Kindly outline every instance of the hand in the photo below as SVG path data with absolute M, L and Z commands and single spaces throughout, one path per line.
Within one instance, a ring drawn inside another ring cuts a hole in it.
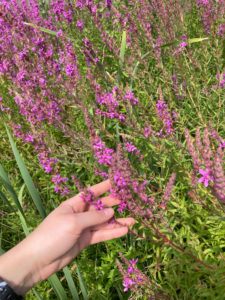
M 19 294 L 23 295 L 34 285 L 38 282 L 47 278 L 71 262 L 79 253 L 83 249 L 89 245 L 116 238 L 123 236 L 128 232 L 128 227 L 135 223 L 134 218 L 125 218 L 117 219 L 115 223 L 107 223 L 114 216 L 114 211 L 111 207 L 98 211 L 92 206 L 86 206 L 79 194 L 65 201 L 51 213 L 45 219 L 29 236 L 16 246 L 0 257 L 0 277 L 7 281 L 14 290 Z M 111 183 L 107 180 L 89 188 L 97 198 L 108 191 Z M 109 207 L 119 204 L 119 200 L 109 196 L 100 198 L 104 205 Z

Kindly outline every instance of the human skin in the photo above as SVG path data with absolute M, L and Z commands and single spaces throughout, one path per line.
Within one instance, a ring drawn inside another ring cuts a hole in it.
M 79 253 L 83 249 L 89 245 L 121 237 L 127 233 L 129 229 L 136 221 L 132 218 L 119 218 L 113 223 L 107 222 L 114 216 L 114 211 L 111 207 L 120 203 L 118 199 L 114 198 L 110 195 L 100 198 L 106 208 L 98 212 L 94 207 L 84 203 L 79 194 L 63 202 L 45 218 L 45 219 L 31 234 L 10 250 L 0 257 L 0 277 L 7 282 L 14 290 L 18 295 L 23 295 L 37 283 L 47 278 L 70 263 Z M 89 188 L 97 198 L 110 190 L 110 182 L 107 180 Z

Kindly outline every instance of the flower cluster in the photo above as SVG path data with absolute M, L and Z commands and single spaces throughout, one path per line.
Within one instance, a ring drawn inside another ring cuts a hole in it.
M 159 99 L 156 104 L 157 113 L 159 117 L 163 123 L 165 132 L 166 132 L 166 135 L 170 135 L 174 132 L 173 125 L 173 120 L 170 113 L 168 109 L 168 107 L 165 101 L 160 99 Z
M 56 175 L 52 176 L 52 181 L 54 184 L 54 189 L 56 193 L 60 193 L 63 197 L 64 196 L 68 195 L 70 191 L 66 185 L 65 187 L 65 183 L 69 180 L 68 179 L 67 177 L 63 177 L 59 174 L 54 174 Z
M 138 155 L 140 154 L 140 150 L 136 149 L 138 148 L 130 142 L 126 142 L 125 145 L 125 149 L 126 147 L 127 152 L 132 153 Z
M 96 136 L 93 140 L 92 144 L 95 156 L 96 157 L 99 164 L 103 165 L 110 166 L 112 162 L 112 156 L 114 152 L 114 150 L 106 147 L 102 140 L 101 141 L 100 137 Z
M 114 153 L 112 162 L 109 173 L 109 178 L 111 182 L 111 187 L 112 185 L 111 191 L 112 195 L 118 198 L 121 202 L 119 205 L 118 211 L 121 213 L 122 212 L 128 207 L 128 203 L 132 201 L 133 197 L 131 191 L 131 186 L 132 182 L 131 180 L 132 174 L 129 161 L 124 157 L 121 145 L 118 145 L 116 153 Z
M 128 101 L 133 105 L 137 105 L 139 102 L 137 98 L 135 97 L 133 92 L 131 91 L 127 91 L 125 95 L 124 94 L 124 99 Z
M 224 37 L 225 33 L 225 22 L 224 24 L 220 24 L 218 29 L 217 34 L 222 37 Z
M 112 91 L 107 93 L 101 94 L 97 93 L 96 98 L 96 102 L 105 108 L 108 111 L 103 111 L 99 109 L 96 110 L 96 114 L 99 115 L 104 116 L 111 119 L 117 119 L 121 121 L 121 122 L 125 121 L 125 115 L 119 112 L 118 88 L 116 85 L 112 90 Z
M 141 287 L 147 286 L 150 282 L 148 278 L 138 269 L 137 265 L 138 259 L 132 259 L 128 260 L 121 254 L 123 253 L 119 253 L 119 255 L 124 264 L 125 264 L 126 268 L 124 268 L 122 264 L 118 261 L 117 262 L 117 266 L 120 272 L 123 277 L 123 284 L 124 290 L 125 292 L 130 291 L 128 290 L 134 291 Z
M 201 176 L 197 182 L 204 184 L 207 188 L 209 186 L 213 194 L 223 203 L 225 203 L 225 175 L 223 169 L 223 159 L 224 153 L 220 144 L 214 152 L 212 149 L 212 145 L 210 141 L 210 132 L 208 128 L 204 128 L 203 137 L 201 138 L 199 127 L 196 131 L 195 144 L 192 140 L 190 134 L 188 130 L 185 131 L 185 135 L 188 149 L 189 152 L 192 157 L 195 175 L 197 176 L 200 174 Z
M 88 205 L 93 205 L 96 209 L 97 210 L 101 210 L 105 207 L 104 206 L 100 198 L 98 199 L 97 200 L 93 192 L 89 189 L 84 189 L 82 193 L 81 194 L 81 199 Z
M 225 73 L 221 73 L 223 74 L 217 74 L 217 77 L 216 75 L 218 82 L 220 88 L 224 88 L 225 86 Z

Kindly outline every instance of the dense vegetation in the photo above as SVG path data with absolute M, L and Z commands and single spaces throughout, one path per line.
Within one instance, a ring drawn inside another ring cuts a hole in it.
M 0 138 L 1 164 L 9 175 L 8 186 L 4 179 L 5 174 L 1 166 L 0 251 L 7 251 L 41 222 L 41 218 L 52 210 L 60 203 L 85 187 L 109 178 L 112 186 L 111 193 L 121 200 L 116 214 L 133 216 L 138 221 L 126 237 L 88 248 L 65 270 L 57 274 L 62 284 L 56 277 L 39 285 L 27 295 L 27 299 L 65 299 L 61 288 L 67 293 L 68 299 L 77 299 L 68 280 L 72 276 L 81 299 L 224 299 L 225 289 L 224 279 L 225 271 L 225 179 L 224 168 L 225 128 L 224 124 L 225 76 L 225 0 L 186 0 L 125 0 L 121 1 L 65 0 L 37 1 L 0 0 Z M 24 172 L 25 164 L 38 190 L 32 193 L 33 185 L 29 185 Z M 26 162 L 22 169 L 17 167 L 16 160 Z M 37 210 L 37 201 L 45 208 Z M 9 139 L 10 131 L 17 146 Z M 97 202 L 96 208 L 101 210 L 101 203 Z

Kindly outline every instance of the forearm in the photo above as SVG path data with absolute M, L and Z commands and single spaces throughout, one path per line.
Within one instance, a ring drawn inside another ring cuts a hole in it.
M 0 278 L 7 282 L 13 289 L 18 295 L 23 295 L 39 281 L 39 279 L 36 273 L 35 266 L 33 259 L 32 249 L 27 245 L 26 240 L 24 240 L 13 248 L 1 256 L 0 257 Z

